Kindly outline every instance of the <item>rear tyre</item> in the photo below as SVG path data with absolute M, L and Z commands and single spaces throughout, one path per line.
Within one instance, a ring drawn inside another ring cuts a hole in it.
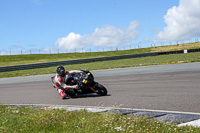
M 103 96 L 107 95 L 107 90 L 103 85 L 99 84 L 96 86 L 97 93 L 98 95 Z

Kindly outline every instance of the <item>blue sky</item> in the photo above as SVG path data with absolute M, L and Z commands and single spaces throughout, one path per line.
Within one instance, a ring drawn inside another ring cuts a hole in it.
M 167 42 L 188 40 L 192 38 L 199 37 L 200 33 L 200 0 L 130 0 L 50 0 L 2 0 L 0 6 L 0 50 L 2 55 L 8 53 L 11 51 L 21 51 L 25 52 L 30 50 L 35 51 L 39 49 L 45 51 L 57 52 L 58 50 L 72 52 L 76 49 L 78 51 L 86 51 L 90 50 L 95 51 L 98 49 L 110 50 L 114 48 L 137 47 L 139 44 L 142 47 L 148 47 L 152 44 Z

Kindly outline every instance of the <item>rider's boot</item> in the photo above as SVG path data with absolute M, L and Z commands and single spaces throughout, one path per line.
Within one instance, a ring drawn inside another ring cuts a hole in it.
M 59 89 L 58 90 L 58 91 L 62 99 L 66 99 L 67 97 L 67 96 L 64 92 L 63 90 Z

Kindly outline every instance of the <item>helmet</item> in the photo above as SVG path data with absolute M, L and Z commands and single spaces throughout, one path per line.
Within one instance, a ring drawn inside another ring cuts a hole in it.
M 64 77 L 66 73 L 65 72 L 65 68 L 63 66 L 59 66 L 58 68 L 57 66 L 57 72 L 59 76 Z

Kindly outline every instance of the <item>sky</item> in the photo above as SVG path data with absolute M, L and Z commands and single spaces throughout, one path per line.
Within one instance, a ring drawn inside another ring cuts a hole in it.
M 0 5 L 0 55 L 12 54 L 39 53 L 78 52 L 101 51 L 107 50 L 146 47 L 162 44 L 173 44 L 170 42 L 185 41 L 200 37 L 200 0 L 56 0 L 1 0 Z

